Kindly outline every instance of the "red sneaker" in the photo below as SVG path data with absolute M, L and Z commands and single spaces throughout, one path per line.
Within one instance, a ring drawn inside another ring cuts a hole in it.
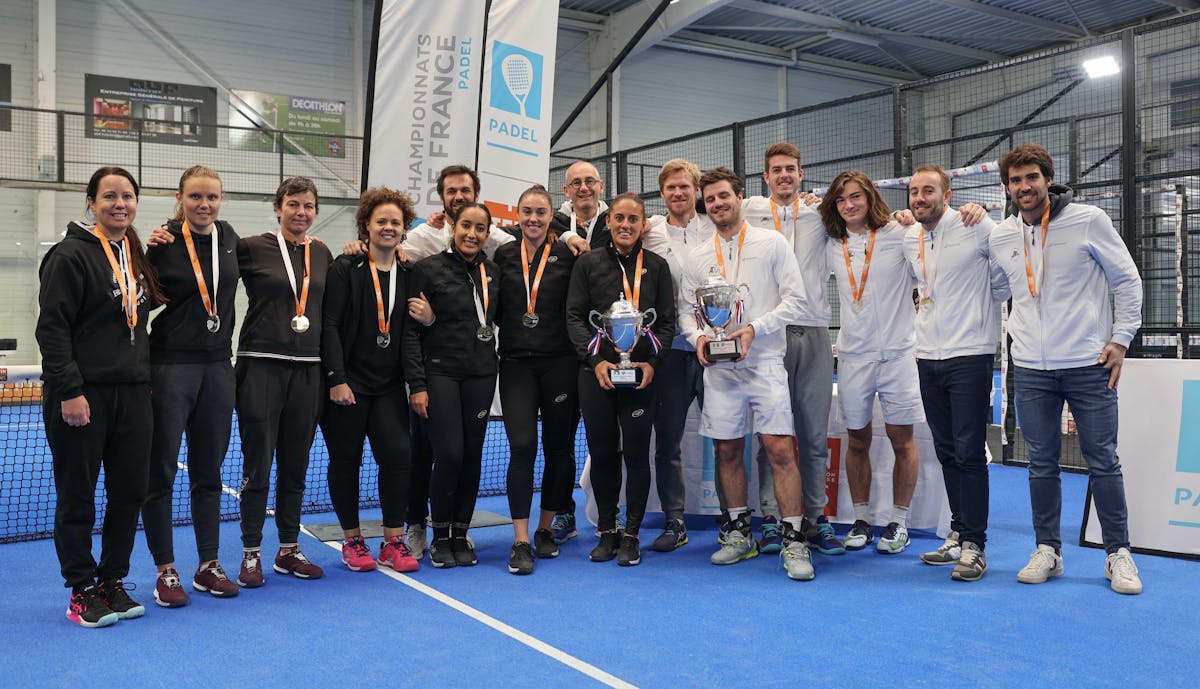
M 214 561 L 206 567 L 200 567 L 195 574 L 192 585 L 195 590 L 202 592 L 207 592 L 216 597 L 236 597 L 240 592 L 240 588 L 228 578 L 219 562 Z
M 300 550 L 299 546 L 291 546 L 280 550 L 275 559 L 274 570 L 281 574 L 289 574 L 302 579 L 320 579 L 323 575 L 323 569 L 317 565 L 310 562 Z
M 156 604 L 162 607 L 172 608 L 185 606 L 189 602 L 188 595 L 181 585 L 178 573 L 172 566 L 158 573 L 155 587 L 154 596 Z
M 237 582 L 240 586 L 248 588 L 255 588 L 263 586 L 265 582 L 261 565 L 261 551 L 256 548 L 254 549 L 244 550 L 243 558 Z
M 376 563 L 371 554 L 361 535 L 345 539 L 342 548 L 342 561 L 352 571 L 370 571 L 376 569 Z
M 394 537 L 382 543 L 378 561 L 398 572 L 410 572 L 418 570 L 420 564 L 400 537 Z

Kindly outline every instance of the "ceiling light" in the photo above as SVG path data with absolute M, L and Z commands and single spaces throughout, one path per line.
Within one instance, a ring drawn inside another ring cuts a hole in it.
M 1120 68 L 1114 57 L 1110 56 L 1103 57 L 1094 59 L 1083 62 L 1083 67 L 1087 74 L 1091 78 L 1097 78 L 1117 74 L 1119 73 Z

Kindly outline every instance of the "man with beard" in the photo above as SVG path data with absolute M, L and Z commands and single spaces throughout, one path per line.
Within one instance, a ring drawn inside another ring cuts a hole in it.
M 984 555 L 989 499 L 986 441 L 994 359 L 998 334 L 990 281 L 988 242 L 995 223 L 986 218 L 973 225 L 965 225 L 960 214 L 949 207 L 951 193 L 949 176 L 937 164 L 918 167 L 909 181 L 909 209 L 916 222 L 906 232 L 903 249 L 918 284 L 918 310 L 915 321 L 917 363 L 923 405 L 941 467 L 951 512 L 951 532 L 941 547 L 920 557 L 929 565 L 954 565 L 951 576 L 953 580 L 976 581 L 988 571 Z
M 1007 325 L 1012 338 L 1017 411 L 1028 448 L 1030 497 L 1037 547 L 1017 577 L 1021 583 L 1038 584 L 1064 573 L 1061 545 L 1060 420 L 1064 401 L 1074 413 L 1081 452 L 1089 470 L 1090 486 L 1106 551 L 1105 574 L 1118 594 L 1139 594 L 1143 587 L 1129 550 L 1126 500 L 1120 463 L 1116 453 L 1118 420 L 1117 387 L 1126 350 L 1141 323 L 1142 283 L 1129 251 L 1103 210 L 1074 202 L 1071 188 L 1053 184 L 1054 168 L 1050 153 L 1041 145 L 1025 143 L 1000 158 L 1001 179 L 1018 212 L 1001 223 L 990 239 L 990 251 L 1006 278 L 1012 297 L 1012 312 Z

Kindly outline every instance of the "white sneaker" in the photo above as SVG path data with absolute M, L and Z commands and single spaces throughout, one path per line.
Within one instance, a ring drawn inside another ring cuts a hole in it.
M 1044 583 L 1048 578 L 1060 576 L 1064 573 L 1063 560 L 1060 554 L 1056 553 L 1050 545 L 1039 544 L 1032 554 L 1027 565 L 1018 572 L 1017 578 L 1020 583 L 1035 584 Z
M 803 541 L 797 538 L 786 544 L 781 553 L 781 560 L 789 578 L 795 580 L 807 581 L 815 578 L 815 572 L 812 564 L 810 551 Z
M 1105 564 L 1105 575 L 1110 580 L 1112 590 L 1118 593 L 1132 595 L 1141 594 L 1143 586 L 1138 574 L 1138 570 L 1128 549 L 1122 547 L 1116 552 L 1108 555 Z
M 885 554 L 898 554 L 907 548 L 910 542 L 907 528 L 896 522 L 890 522 L 885 528 L 876 545 L 877 552 Z
M 933 551 L 922 553 L 920 557 L 925 564 L 938 565 L 956 564 L 961 557 L 962 550 L 960 544 L 959 537 L 959 533 L 955 531 L 951 531 L 948 535 L 943 544 Z
M 423 522 L 419 524 L 411 524 L 407 526 L 404 539 L 413 557 L 419 561 L 424 557 L 424 553 L 428 547 L 427 527 Z

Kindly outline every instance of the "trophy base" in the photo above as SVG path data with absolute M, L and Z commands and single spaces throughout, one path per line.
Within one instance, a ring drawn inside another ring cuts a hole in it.
M 709 362 L 730 361 L 741 358 L 742 354 L 741 342 L 740 339 L 730 339 L 728 340 L 710 340 L 705 345 L 705 357 Z
M 635 387 L 641 384 L 643 377 L 643 371 L 639 368 L 629 368 L 627 369 L 619 368 L 609 370 L 610 380 L 615 387 Z

